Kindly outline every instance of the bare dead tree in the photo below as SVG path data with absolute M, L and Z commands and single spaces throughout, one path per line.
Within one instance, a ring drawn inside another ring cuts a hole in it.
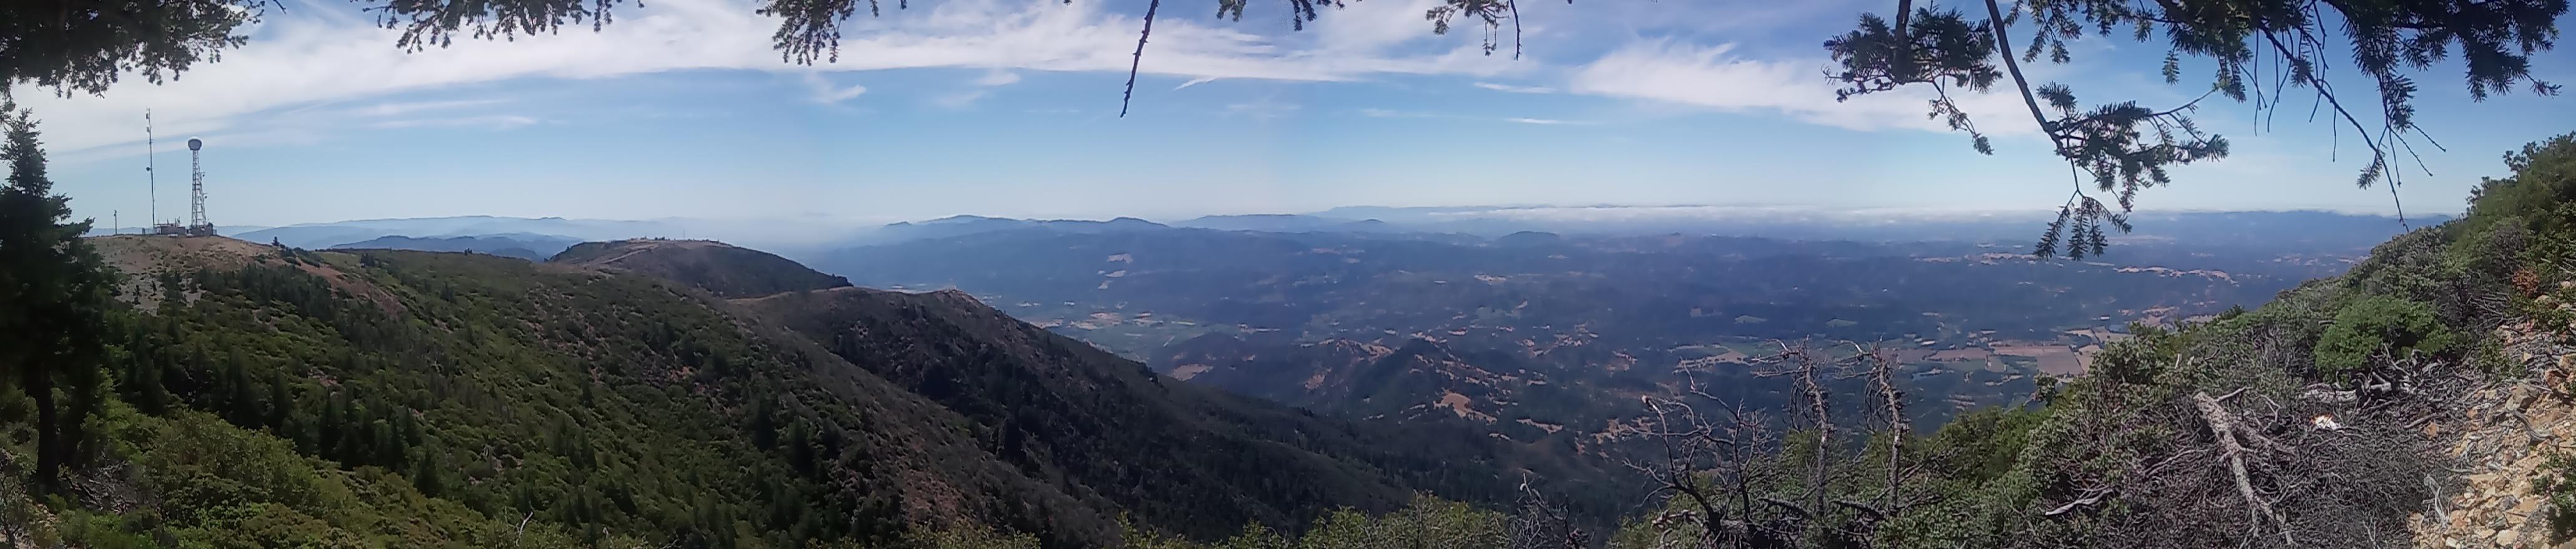
M 1526 474 L 1518 487 L 1519 494 L 1515 506 L 1515 514 L 1510 518 L 1508 547 L 1512 549 L 1586 549 L 1590 547 L 1589 535 L 1570 520 L 1565 510 L 1552 502 L 1532 485 Z
M 1691 510 L 1665 513 L 1652 519 L 1662 531 L 1670 532 L 1680 521 L 1694 522 L 1698 526 L 1680 546 L 1693 548 L 1718 547 L 1735 537 L 1730 533 L 1745 530 L 1745 520 L 1727 518 L 1730 505 L 1702 481 L 1707 476 L 1730 476 L 1736 493 L 1749 500 L 1749 491 L 1741 474 L 1743 464 L 1731 458 L 1745 454 L 1743 449 L 1755 442 L 1739 438 L 1751 434 L 1715 425 L 1682 397 L 1707 394 L 1697 386 L 1697 380 L 1686 375 L 1683 395 L 1668 398 L 1648 397 L 1641 399 L 1656 419 L 1644 436 L 1661 446 L 1660 461 L 1649 465 L 1630 461 L 1624 465 L 1646 477 L 1654 487 L 1646 496 L 1649 500 L 1661 494 L 1688 499 Z M 1715 471 L 1734 469 L 1738 475 L 1723 475 Z
M 1654 487 L 1645 496 L 1650 504 L 1659 496 L 1683 503 L 1682 508 L 1668 510 L 1648 518 L 1657 533 L 1666 537 L 1655 542 L 1656 548 L 1689 549 L 1788 547 L 1797 532 L 1781 524 L 1756 519 L 1755 466 L 1777 442 L 1770 428 L 1771 420 L 1740 402 L 1731 403 L 1708 392 L 1698 377 L 1686 370 L 1681 372 L 1681 382 L 1671 395 L 1642 398 L 1654 420 L 1644 434 L 1663 450 L 1656 461 L 1649 463 L 1627 462 L 1626 466 L 1648 478 Z
M 1873 505 L 1854 500 L 1838 500 L 1836 504 L 1862 513 L 1865 528 L 1871 528 L 1904 511 L 1911 503 L 1902 501 L 1902 489 L 1917 471 L 1906 465 L 1904 447 L 1911 428 L 1904 404 L 1904 393 L 1894 382 L 1898 364 L 1884 349 L 1875 344 L 1864 345 L 1853 342 L 1843 342 L 1853 348 L 1855 354 L 1846 362 L 1858 369 L 1845 378 L 1866 378 L 1875 401 L 1877 419 L 1882 422 L 1889 441 L 1884 489 Z
M 1829 397 L 1820 379 L 1825 361 L 1820 362 L 1804 340 L 1794 344 L 1773 340 L 1782 351 L 1763 360 L 1772 367 L 1754 372 L 1757 377 L 1784 377 L 1791 380 L 1804 403 L 1801 414 L 1813 431 L 1815 448 L 1807 493 L 1803 497 L 1803 506 L 1777 501 L 1768 501 L 1810 521 L 1825 508 L 1828 497 L 1833 429 Z
M 1628 464 L 1657 486 L 1647 498 L 1663 497 L 1667 510 L 1649 520 L 1664 537 L 1655 546 L 1676 548 L 1801 547 L 1817 542 L 1839 547 L 1868 547 L 1881 525 L 1930 500 L 1909 501 L 1903 487 L 1924 472 L 1904 447 L 1911 430 L 1897 376 L 1898 361 L 1875 347 L 1849 342 L 1850 354 L 1820 350 L 1806 341 L 1774 341 L 1777 352 L 1749 360 L 1751 377 L 1784 381 L 1795 400 L 1782 408 L 1792 419 L 1777 422 L 1740 402 L 1713 396 L 1692 367 L 1685 367 L 1669 396 L 1643 398 L 1653 424 L 1643 435 L 1663 449 L 1658 461 Z M 1868 386 L 1872 423 L 1884 422 L 1892 441 L 1880 492 L 1872 494 L 1837 493 L 1836 474 L 1850 481 L 1860 469 L 1838 470 L 1837 461 L 1866 462 L 1836 438 L 1847 427 L 1837 425 L 1832 402 L 1834 381 L 1863 379 Z M 1800 443 L 1813 443 L 1808 455 L 1784 459 L 1771 432 L 1786 425 L 1800 429 Z M 1798 477 L 1785 492 L 1767 492 L 1769 483 L 1757 481 L 1758 471 L 1770 469 Z

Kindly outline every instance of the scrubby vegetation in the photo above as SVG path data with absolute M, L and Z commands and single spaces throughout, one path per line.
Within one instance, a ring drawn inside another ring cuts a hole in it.
M 2147 547 L 2216 546 L 2351 547 L 2411 538 L 2408 521 L 2441 488 L 2427 481 L 2451 477 L 2437 430 L 2422 426 L 2459 420 L 2464 409 L 2452 402 L 2481 380 L 2510 380 L 2525 374 L 2500 351 L 2500 331 L 2566 334 L 2576 277 L 2567 262 L 2576 224 L 2576 136 L 2561 136 L 2506 156 L 2514 177 L 2482 182 L 2464 219 L 2411 232 L 2382 245 L 2347 275 L 2308 282 L 2261 307 L 2170 330 L 2144 326 L 2097 357 L 2092 375 L 2043 389 L 2029 407 L 1968 414 L 1924 437 L 1889 428 L 1851 435 L 1807 420 L 1775 453 L 1739 454 L 1678 445 L 1665 508 L 1632 522 L 1613 538 L 1613 546 L 1631 548 L 1734 546 L 1892 547 Z M 1738 440 L 1765 435 L 1758 425 L 1702 420 L 1709 429 L 1668 429 L 1667 435 Z M 2576 481 L 2542 479 L 2558 510 L 2576 503 Z M 1818 407 L 1882 406 L 1863 394 L 1817 398 Z M 1683 393 L 1670 402 L 1706 412 L 1725 404 Z M 1821 367 L 1867 370 L 1866 362 L 1832 362 Z

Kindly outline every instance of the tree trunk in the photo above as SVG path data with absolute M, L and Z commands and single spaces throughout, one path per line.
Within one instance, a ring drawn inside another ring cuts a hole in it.
M 35 436 L 37 461 L 34 470 L 33 482 L 36 492 L 46 494 L 57 493 L 58 473 L 64 452 L 57 434 L 59 429 L 56 405 L 53 394 L 52 379 L 39 364 L 22 364 L 22 389 L 33 399 L 37 414 L 36 432 Z

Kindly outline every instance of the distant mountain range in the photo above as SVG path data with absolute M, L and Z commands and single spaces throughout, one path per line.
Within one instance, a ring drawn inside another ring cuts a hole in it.
M 447 252 L 471 252 L 538 261 L 543 261 L 581 241 L 575 238 L 525 233 L 511 233 L 499 235 L 463 236 L 440 238 L 419 238 L 404 236 L 387 236 L 361 241 L 329 246 L 334 249 L 388 249 Z
M 1166 225 L 1130 217 L 1120 217 L 1105 221 L 1083 220 L 1039 220 L 960 215 L 920 222 L 899 222 L 883 226 L 858 237 L 848 244 L 888 244 L 935 238 L 942 238 L 998 231 L 1026 229 L 1044 229 L 1072 233 L 1094 233 L 1133 230 L 1170 228 Z
M 1873 242 L 1955 241 L 2020 243 L 2035 240 L 2054 212 L 1944 212 L 1717 206 L 1542 206 L 1538 207 L 1344 207 L 1295 216 L 1216 216 L 1177 224 L 1204 228 L 1293 232 L 1353 230 L 1329 228 L 1339 224 L 1367 222 L 1375 232 L 1451 232 L 1491 237 L 1526 231 L 1613 236 L 1659 234 L 1746 236 L 1799 240 L 1847 240 Z M 2402 224 L 2396 217 L 2314 211 L 2249 211 L 2241 212 L 2141 212 L 2130 216 L 2136 231 L 2115 236 L 2114 240 L 2210 244 L 2296 244 L 2302 247 L 2368 248 L 2410 227 L 2430 226 L 2452 218 L 2444 214 L 2411 218 Z M 1261 217 L 1263 224 L 1281 228 L 1230 227 L 1246 217 Z
M 1086 234 L 1168 228 L 1285 233 L 1337 233 L 1397 235 L 1436 239 L 1459 237 L 1495 238 L 1534 232 L 1506 240 L 1523 242 L 1548 235 L 1585 236 L 1697 235 L 1758 237 L 1811 241 L 1991 243 L 2018 246 L 2035 239 L 2050 217 L 2046 212 L 1934 212 L 1714 206 L 1615 206 L 1379 207 L 1353 206 L 1301 214 L 1213 215 L 1165 223 L 1130 217 L 1105 220 L 1029 219 L 966 215 L 869 227 L 818 220 L 715 220 L 693 219 L 625 220 L 475 216 L 358 220 L 273 227 L 221 227 L 220 233 L 248 241 L 317 249 L 360 243 L 379 238 L 444 239 L 457 237 L 599 241 L 641 238 L 711 238 L 754 245 L 796 259 L 823 257 L 841 249 L 1017 230 Z M 2144 212 L 2131 216 L 2137 231 L 2113 237 L 2115 242 L 2284 246 L 2302 249 L 2364 249 L 2412 226 L 2428 226 L 2450 218 L 2440 215 L 2415 218 L 2402 225 L 2395 217 L 2311 211 Z M 543 245 L 528 250 L 545 254 Z
M 531 235 L 574 242 L 672 235 L 680 235 L 682 227 L 669 221 L 634 221 L 555 218 L 525 218 L 482 216 L 356 220 L 302 224 L 226 234 L 238 239 L 259 243 L 276 242 L 296 247 L 318 249 L 357 243 L 384 237 L 406 237 L 418 239 L 458 237 L 507 237 L 511 235 Z
M 1357 220 L 1298 214 L 1251 214 L 1247 215 L 1223 215 L 1205 216 L 1176 223 L 1174 226 L 1223 230 L 1242 230 L 1272 232 L 1397 232 L 1403 228 L 1375 219 L 1363 219 Z

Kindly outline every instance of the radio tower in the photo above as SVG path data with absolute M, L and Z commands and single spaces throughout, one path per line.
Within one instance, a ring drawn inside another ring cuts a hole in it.
M 151 116 L 148 108 L 146 114 L 147 146 L 147 161 L 148 195 L 150 207 L 148 220 L 150 224 L 157 225 L 163 222 L 157 216 L 157 173 L 155 166 L 154 159 L 157 155 L 157 151 L 154 145 Z
M 186 143 L 191 152 L 192 191 L 191 204 L 191 222 L 187 229 L 188 234 L 195 236 L 210 236 L 215 234 L 213 226 L 207 221 L 205 211 L 205 195 L 203 189 L 203 174 L 199 160 L 199 152 L 203 144 L 200 139 L 192 138 Z

